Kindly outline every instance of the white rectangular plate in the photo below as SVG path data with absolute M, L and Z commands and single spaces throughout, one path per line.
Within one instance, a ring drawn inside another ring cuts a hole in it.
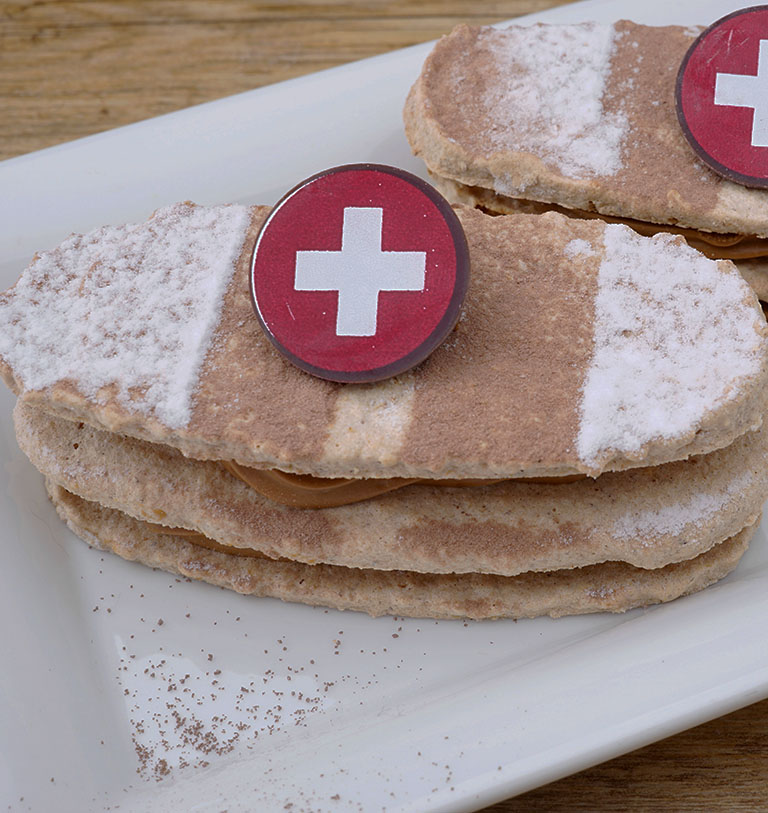
M 2 568 L 0 572 L 0 698 L 0 799 L 3 809 L 81 811 L 119 804 L 121 810 L 284 810 L 288 803 L 301 810 L 467 811 L 536 786 L 768 696 L 768 541 L 763 527 L 736 573 L 703 593 L 660 607 L 624 615 L 477 623 L 382 619 L 243 597 L 205 585 L 188 583 L 87 548 L 64 528 L 44 496 L 41 480 L 16 447 L 11 424 L 12 396 L 2 391 Z M 185 199 L 207 204 L 229 201 L 272 203 L 297 181 L 327 166 L 360 161 L 386 162 L 424 174 L 401 133 L 401 104 L 429 48 L 428 44 L 218 101 L 5 162 L 0 167 L 0 284 L 10 286 L 36 249 L 51 247 L 71 232 L 146 217 L 157 206 Z M 732 2 L 603 0 L 567 6 L 535 18 L 556 21 L 635 19 L 647 23 L 708 23 L 736 7 Z

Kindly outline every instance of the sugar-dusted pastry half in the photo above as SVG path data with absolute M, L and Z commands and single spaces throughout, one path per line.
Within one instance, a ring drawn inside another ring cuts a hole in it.
M 680 234 L 709 257 L 764 261 L 748 269 L 762 297 L 767 294 L 765 259 L 768 255 L 768 192 L 740 186 L 715 174 L 700 161 L 685 139 L 675 112 L 675 81 L 681 61 L 700 30 L 671 26 L 654 28 L 622 20 L 613 25 L 583 24 L 499 28 L 459 26 L 434 47 L 408 97 L 404 115 L 407 135 L 414 152 L 424 160 L 438 187 L 450 198 L 495 212 L 559 210 L 572 216 L 624 222 L 645 235 L 665 230 Z
M 598 478 L 553 484 L 508 481 L 485 486 L 449 486 L 414 484 L 361 502 L 333 507 L 294 508 L 266 498 L 218 462 L 194 460 L 169 447 L 129 438 L 59 418 L 20 403 L 13 414 L 19 447 L 49 481 L 83 498 L 152 524 L 157 533 L 183 535 L 186 541 L 206 545 L 210 541 L 238 553 L 371 570 L 403 570 L 430 573 L 486 573 L 511 576 L 530 571 L 556 571 L 616 560 L 649 570 L 697 557 L 756 522 L 768 492 L 768 431 L 749 432 L 723 450 L 659 466 L 605 474 Z
M 178 205 L 161 210 L 145 223 L 101 229 L 72 237 L 55 249 L 38 254 L 16 285 L 0 297 L 0 373 L 22 400 L 55 415 L 120 434 L 170 446 L 191 457 L 329 478 L 481 478 L 560 477 L 655 465 L 722 448 L 761 424 L 768 390 L 768 330 L 756 298 L 729 261 L 713 262 L 670 235 L 644 238 L 625 226 L 569 218 L 555 213 L 491 217 L 469 207 L 457 209 L 470 248 L 471 278 L 464 310 L 454 332 L 426 361 L 410 372 L 376 385 L 339 385 L 317 379 L 293 367 L 270 345 L 253 314 L 248 287 L 249 258 L 255 236 L 269 210 L 259 207 Z
M 375 615 L 387 614 L 439 618 L 476 618 L 557 616 L 604 611 L 617 612 L 670 600 L 703 589 L 723 577 L 734 568 L 745 551 L 757 524 L 747 527 L 728 540 L 696 558 L 651 571 L 613 562 L 579 569 L 527 574 L 509 577 L 480 574 L 428 574 L 405 571 L 366 570 L 319 564 L 314 565 L 242 555 L 231 550 L 209 549 L 178 536 L 160 533 L 154 528 L 119 511 L 88 502 L 48 482 L 49 493 L 59 513 L 72 531 L 94 547 L 116 553 L 121 557 L 246 594 L 274 597 L 289 601 L 362 611 Z

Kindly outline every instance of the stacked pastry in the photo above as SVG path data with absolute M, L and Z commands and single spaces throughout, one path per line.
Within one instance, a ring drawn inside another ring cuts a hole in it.
M 681 62 L 700 30 L 673 26 L 653 28 L 622 20 L 614 25 L 539 25 L 503 29 L 459 27 L 436 44 L 409 96 L 405 110 L 406 131 L 414 152 L 424 159 L 436 185 L 449 198 L 495 212 L 558 210 L 570 216 L 626 223 L 642 234 L 674 232 L 711 258 L 732 258 L 761 298 L 768 299 L 768 195 L 765 190 L 749 189 L 718 176 L 701 162 L 686 141 L 675 111 L 675 82 Z
M 471 283 L 461 319 L 448 340 L 414 371 L 373 385 L 336 385 L 301 372 L 276 353 L 253 315 L 248 286 L 249 254 L 267 208 L 181 204 L 158 211 L 147 223 L 100 229 L 37 255 L 15 286 L 0 297 L 0 362 L 4 379 L 19 396 L 14 418 L 19 445 L 45 477 L 52 500 L 71 529 L 90 544 L 151 566 L 252 594 L 383 614 L 478 618 L 613 611 L 664 601 L 704 588 L 734 568 L 756 527 L 768 487 L 768 434 L 761 430 L 768 373 L 768 330 L 755 296 L 729 261 L 713 262 L 672 236 L 641 237 L 627 227 L 549 214 L 491 217 L 471 208 L 457 208 L 471 250 Z

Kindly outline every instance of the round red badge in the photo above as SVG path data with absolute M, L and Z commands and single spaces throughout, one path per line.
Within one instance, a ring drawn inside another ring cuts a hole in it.
M 371 163 L 335 167 L 305 180 L 284 196 L 269 215 L 257 238 L 252 258 L 251 291 L 256 313 L 269 339 L 294 365 L 321 378 L 341 382 L 372 382 L 402 373 L 425 359 L 447 336 L 456 323 L 468 284 L 469 260 L 467 243 L 459 220 L 445 199 L 431 186 L 413 174 L 391 167 Z
M 685 56 L 678 74 L 676 90 L 676 105 L 678 118 L 688 141 L 702 160 L 718 174 L 745 186 L 768 187 L 768 6 L 764 5 L 740 10 L 718 20 L 697 38 Z

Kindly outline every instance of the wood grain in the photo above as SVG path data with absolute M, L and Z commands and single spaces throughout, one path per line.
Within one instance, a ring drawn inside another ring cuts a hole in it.
M 435 38 L 462 21 L 483 24 L 558 5 L 563 0 L 430 0 L 418 3 L 401 0 L 272 2 L 263 3 L 240 0 L 106 0 L 2 2 L 0 11 L 0 158 L 6 158 L 237 92 Z M 768 811 L 768 699 L 697 728 L 487 809 L 496 813 L 531 811 Z
M 6 2 L 0 2 L 0 110 L 0 159 L 263 85 L 435 38 L 465 19 L 481 24 L 560 4 L 563 0 L 515 0 L 511 2 L 418 2 L 374 0 L 367 2 L 274 2 L 269 4 L 230 0 L 137 0 L 130 2 Z
M 710 813 L 754 813 L 768 810 L 768 699 L 736 712 L 590 769 L 485 809 L 485 813 L 557 813 L 566 811 L 640 813 L 699 811 Z

